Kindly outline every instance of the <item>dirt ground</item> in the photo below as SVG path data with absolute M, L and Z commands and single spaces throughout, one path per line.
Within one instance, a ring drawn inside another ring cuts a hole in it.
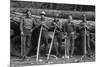
M 81 60 L 80 60 L 82 56 L 72 56 L 74 57 L 67 59 L 69 58 L 63 58 L 65 57 L 58 58 L 50 57 L 50 58 L 47 62 L 46 58 L 47 60 L 47 57 L 39 57 L 39 61 L 37 64 L 36 59 L 36 57 L 34 56 L 35 57 L 30 57 L 26 59 L 22 60 L 21 58 L 15 57 L 11 57 L 10 62 L 11 67 L 19 67 L 26 66 L 39 65 L 52 64 L 61 64 L 70 63 L 74 63 L 87 62 L 94 62 L 95 61 L 95 57 L 85 57 Z

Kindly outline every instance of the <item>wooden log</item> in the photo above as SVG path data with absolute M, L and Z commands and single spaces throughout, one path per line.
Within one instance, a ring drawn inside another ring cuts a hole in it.
M 40 15 L 40 12 L 43 10 L 46 12 L 46 16 L 51 17 L 55 17 L 57 13 L 59 14 L 59 18 L 65 18 L 65 19 L 69 17 L 66 17 L 70 14 L 72 14 L 73 18 L 79 20 L 83 19 L 82 18 L 82 15 L 85 14 L 88 20 L 90 20 L 94 21 L 95 19 L 95 12 L 91 11 L 78 11 L 64 10 L 58 10 L 46 9 L 37 9 L 33 8 L 35 9 L 31 8 L 31 11 L 33 15 Z M 24 10 L 28 8 L 18 8 L 17 7 L 16 12 L 21 12 L 26 11 Z M 11 11 L 14 11 L 15 8 L 11 8 Z

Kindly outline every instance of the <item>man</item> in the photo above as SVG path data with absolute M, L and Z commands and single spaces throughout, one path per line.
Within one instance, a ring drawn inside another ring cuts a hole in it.
M 30 49 L 31 43 L 31 34 L 33 30 L 36 23 L 34 19 L 31 17 L 31 13 L 30 10 L 27 10 L 25 13 L 25 18 L 24 16 L 21 20 L 20 26 L 21 38 L 21 55 L 23 58 L 27 58 L 26 57 Z
M 69 55 L 71 56 L 70 57 L 72 57 L 74 52 L 74 46 L 75 48 L 74 43 L 74 38 L 75 30 L 75 26 L 72 22 L 72 15 L 69 15 L 68 17 L 68 21 L 64 23 L 63 28 L 64 26 L 63 30 L 65 33 L 65 38 L 67 38 L 67 43 L 66 41 L 67 45 L 66 43 L 67 53 L 68 56 L 66 57 L 69 58 Z M 69 52 L 70 52 L 69 49 L 71 49 L 71 53 L 69 54 Z
M 82 38 L 82 42 L 84 49 L 84 55 L 88 55 L 90 57 L 91 48 L 90 45 L 90 37 L 89 33 L 90 35 L 89 30 L 88 24 L 86 20 L 86 16 L 84 15 L 83 14 L 83 19 L 81 23 L 80 22 L 81 30 Z
M 46 13 L 45 11 L 41 11 L 40 15 L 40 19 L 38 20 L 37 20 L 39 24 L 39 25 L 43 27 L 42 32 L 41 38 L 40 41 L 41 39 L 41 44 L 45 46 L 43 47 L 46 49 L 44 49 L 46 54 L 47 52 L 48 54 L 48 28 L 49 28 L 47 24 L 48 21 L 47 21 L 45 17 Z M 42 52 L 41 56 L 43 54 Z
M 55 32 L 53 44 L 55 44 L 52 46 L 54 46 L 56 53 L 57 56 L 60 57 L 59 50 L 58 49 L 61 44 L 62 44 L 61 35 L 61 23 L 60 23 L 58 18 L 56 18 L 60 15 L 58 14 L 56 14 L 56 16 L 52 22 L 51 21 L 50 29 L 52 29 L 48 31 L 54 32 L 55 26 L 56 28 L 56 32 Z
M 56 14 L 56 16 L 52 22 L 51 23 L 50 27 L 52 28 L 56 27 L 58 29 L 55 31 L 61 31 L 62 26 L 61 23 L 60 23 L 58 18 L 56 18 L 60 15 L 58 14 Z

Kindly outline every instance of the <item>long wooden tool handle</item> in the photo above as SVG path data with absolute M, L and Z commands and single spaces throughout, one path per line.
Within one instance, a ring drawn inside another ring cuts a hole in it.
M 25 53 L 24 52 L 25 48 L 23 47 L 25 46 L 23 42 L 24 42 L 24 39 L 22 35 L 21 36 L 21 57 L 23 57 Z
M 52 39 L 50 46 L 49 52 L 48 55 L 47 60 L 49 60 L 50 55 L 52 47 L 55 34 L 56 28 L 57 27 L 55 27 Z
M 67 51 L 66 50 L 69 50 L 67 49 L 68 45 L 67 47 L 68 44 L 66 43 L 67 39 L 65 37 L 65 57 L 66 59 L 67 55 L 66 52 L 69 52 Z M 64 28 L 64 32 L 66 37 L 67 37 L 67 35 L 65 31 L 65 26 Z
M 36 59 L 37 64 L 38 63 L 39 55 L 39 53 L 40 43 L 42 32 L 43 27 L 41 26 L 39 37 L 38 42 L 37 52 Z
M 87 52 L 87 50 L 86 50 L 86 27 L 85 27 L 85 30 L 84 30 L 84 55 L 86 55 Z M 85 23 L 86 24 L 86 23 Z M 86 26 L 86 25 L 85 25 Z
M 66 46 L 67 42 L 66 44 L 67 39 L 65 37 L 65 59 L 67 57 L 66 50 L 67 47 Z

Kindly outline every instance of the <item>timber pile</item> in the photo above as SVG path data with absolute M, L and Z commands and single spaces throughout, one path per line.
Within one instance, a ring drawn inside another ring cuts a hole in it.
M 17 9 L 13 8 L 11 9 L 11 15 L 10 18 L 18 22 L 20 22 L 21 17 L 23 17 L 24 13 L 26 9 L 24 8 L 22 9 L 21 8 L 17 8 Z M 82 22 L 81 18 L 82 16 L 81 15 L 83 14 L 80 14 L 84 12 L 77 12 L 77 14 L 76 14 L 76 18 L 79 17 L 79 19 L 76 19 L 74 17 L 75 14 L 74 14 L 75 12 L 73 11 L 73 14 L 72 15 L 73 15 L 73 21 L 75 24 L 80 24 L 80 22 Z M 33 18 L 39 19 L 40 17 L 39 14 L 41 10 L 40 9 L 33 9 L 34 11 L 32 11 L 32 16 Z M 85 12 L 85 13 L 88 19 L 90 18 L 94 18 L 95 20 L 94 13 L 92 12 L 89 13 L 89 12 Z M 51 15 L 54 15 L 56 13 L 50 15 L 50 16 L 48 16 L 50 14 L 50 12 L 47 12 L 47 17 L 46 18 L 48 21 L 52 21 L 54 17 L 52 17 Z M 95 21 L 94 20 L 87 20 L 87 22 L 89 23 L 90 26 L 95 26 Z M 65 18 L 60 18 L 60 17 L 58 17 L 59 18 L 59 20 L 61 23 L 66 22 L 68 20 L 67 18 L 66 19 Z M 80 13 L 78 16 L 78 13 Z M 72 11 L 70 13 L 72 13 Z M 37 12 L 36 14 L 35 12 Z M 54 10 L 55 11 L 55 10 Z M 68 12 L 69 12 L 69 11 Z M 63 12 L 62 12 L 63 13 Z M 69 14 L 69 13 L 68 13 Z M 79 16 L 80 15 L 80 16 Z M 80 16 L 81 16 L 81 17 Z
M 39 15 L 42 10 L 44 10 L 46 13 L 48 17 L 55 17 L 56 14 L 59 14 L 59 18 L 69 18 L 67 16 L 70 14 L 72 14 L 73 18 L 77 20 L 81 20 L 82 19 L 82 15 L 85 14 L 87 18 L 87 20 L 91 20 L 94 21 L 95 19 L 95 12 L 89 11 L 81 12 L 83 11 L 79 12 L 81 11 L 72 11 L 58 10 L 54 10 L 44 9 L 40 9 L 26 8 L 11 8 L 11 11 L 17 12 L 21 12 L 22 13 L 26 11 L 26 9 L 30 9 L 32 13 L 32 15 Z

